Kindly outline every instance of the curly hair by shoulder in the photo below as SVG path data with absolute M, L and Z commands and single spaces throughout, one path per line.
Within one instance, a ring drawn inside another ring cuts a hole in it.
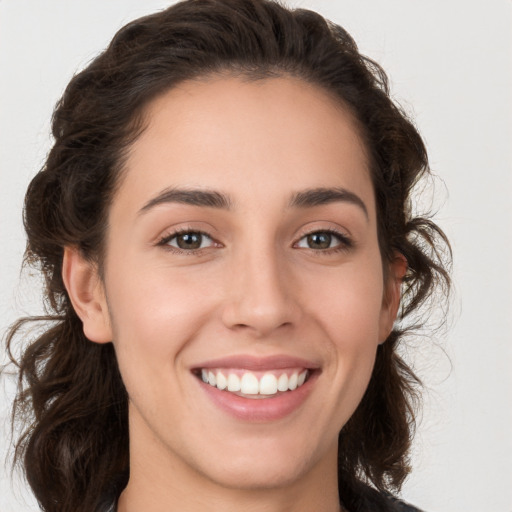
M 112 345 L 91 343 L 84 335 L 82 325 L 72 307 L 61 276 L 64 247 L 78 247 L 87 258 L 102 266 L 107 212 L 117 187 L 128 148 L 144 129 L 144 108 L 152 99 L 183 81 L 222 73 L 251 80 L 290 75 L 322 88 L 353 112 L 370 155 L 372 180 L 376 196 L 379 244 L 385 269 L 398 252 L 406 258 L 408 267 L 404 282 L 399 326 L 379 348 L 373 375 L 363 400 L 339 435 L 339 484 L 346 508 L 357 510 L 373 496 L 366 484 L 386 493 L 398 490 L 409 471 L 408 455 L 413 432 L 419 381 L 396 351 L 404 336 L 416 326 L 408 322 L 438 289 L 447 294 L 449 286 L 449 244 L 440 228 L 430 218 L 415 216 L 411 208 L 411 192 L 418 181 L 429 172 L 427 154 L 420 135 L 404 113 L 390 99 L 387 77 L 379 65 L 360 54 L 354 41 L 344 29 L 305 9 L 289 10 L 278 3 L 265 0 L 186 0 L 155 14 L 131 22 L 118 32 L 107 49 L 72 79 L 54 112 L 52 128 L 54 143 L 43 169 L 33 178 L 26 195 L 24 217 L 28 241 L 26 262 L 40 269 L 46 280 L 45 298 L 50 312 L 47 317 L 23 318 L 12 327 L 8 337 L 9 351 L 16 339 L 25 337 L 25 326 L 41 321 L 46 326 L 36 339 L 27 338 L 19 362 L 19 388 L 13 416 L 25 426 L 14 456 L 23 464 L 27 479 L 44 512 L 86 512 L 102 510 L 101 497 L 125 486 L 129 471 L 128 440 L 128 400 Z

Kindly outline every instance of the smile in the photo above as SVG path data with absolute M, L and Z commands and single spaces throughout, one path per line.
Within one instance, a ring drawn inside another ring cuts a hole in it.
M 305 382 L 308 376 L 308 370 L 303 368 L 282 370 L 270 370 L 263 372 L 258 372 L 241 369 L 227 369 L 203 368 L 200 373 L 202 381 L 220 390 L 229 392 L 247 398 L 259 398 L 272 397 L 284 392 L 293 391 L 302 386 Z
M 245 355 L 234 355 L 202 362 L 190 369 L 209 403 L 219 410 L 240 421 L 262 423 L 281 420 L 302 409 L 322 373 L 320 362 L 287 355 L 276 355 L 264 357 Z

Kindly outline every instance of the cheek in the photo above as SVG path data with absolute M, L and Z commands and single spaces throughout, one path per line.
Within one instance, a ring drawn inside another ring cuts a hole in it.
M 114 336 L 113 340 L 123 378 L 128 389 L 131 380 L 143 378 L 156 384 L 158 379 L 169 378 L 175 366 L 179 365 L 181 352 L 189 343 L 203 324 L 207 321 L 208 313 L 211 309 L 212 299 L 199 292 L 196 285 L 173 274 L 172 279 L 161 269 L 157 271 L 146 270 L 122 279 L 118 270 L 112 270 L 107 287 L 109 308 Z
M 329 353 L 328 358 L 331 362 L 330 373 L 333 388 L 339 395 L 338 400 L 345 405 L 339 408 L 337 414 L 343 414 L 339 424 L 344 424 L 361 399 L 367 386 L 373 369 L 379 338 L 383 291 L 383 277 L 379 259 L 376 263 L 371 261 L 364 265 L 348 267 L 334 276 L 324 279 L 319 284 L 319 280 L 308 282 L 308 289 L 323 283 L 323 293 L 316 292 L 314 301 L 310 302 L 310 317 L 316 320 L 329 341 L 327 349 Z
M 367 264 L 348 265 L 343 269 L 324 276 L 320 279 L 318 275 L 306 280 L 303 295 L 310 296 L 309 305 L 314 311 L 311 316 L 319 320 L 331 339 L 341 348 L 362 347 L 378 343 L 379 325 L 383 300 L 383 277 L 380 265 L 370 260 Z

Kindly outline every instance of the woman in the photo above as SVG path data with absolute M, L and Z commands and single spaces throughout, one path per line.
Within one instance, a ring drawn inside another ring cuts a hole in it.
M 53 122 L 55 142 L 43 170 L 34 178 L 27 193 L 25 211 L 29 261 L 40 265 L 46 279 L 48 301 L 54 312 L 43 333 L 28 345 L 21 361 L 17 412 L 34 415 L 16 449 L 34 493 L 44 511 L 270 510 L 369 511 L 414 510 L 393 498 L 407 474 L 417 378 L 397 354 L 400 341 L 411 326 L 407 320 L 432 294 L 436 285 L 450 282 L 439 254 L 448 244 L 436 224 L 411 214 L 409 199 L 413 186 L 429 168 L 421 136 L 389 98 L 386 77 L 379 66 L 359 54 L 349 34 L 310 11 L 289 11 L 276 3 L 259 0 L 191 0 L 129 24 L 117 34 L 108 49 L 72 80 L 56 109 Z M 12 329 L 9 344 L 20 331 L 26 319 Z

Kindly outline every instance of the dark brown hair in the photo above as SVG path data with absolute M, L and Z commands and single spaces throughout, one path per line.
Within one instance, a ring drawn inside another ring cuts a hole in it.
M 365 397 L 339 436 L 339 486 L 345 507 L 355 511 L 380 501 L 376 492 L 398 491 L 408 471 L 408 453 L 414 427 L 414 409 L 418 380 L 397 353 L 397 347 L 411 326 L 406 323 L 440 285 L 445 292 L 449 284 L 444 255 L 449 254 L 449 246 L 441 230 L 429 219 L 412 215 L 409 194 L 419 179 L 430 171 L 422 138 L 405 115 L 390 99 L 387 77 L 378 65 L 360 54 L 348 32 L 309 10 L 289 10 L 275 2 L 264 0 L 188 0 L 161 12 L 134 21 L 119 31 L 107 49 L 71 81 L 53 113 L 53 134 L 55 141 L 43 169 L 34 177 L 27 191 L 24 214 L 28 243 L 25 261 L 41 269 L 46 281 L 47 317 L 21 319 L 12 328 L 7 340 L 10 351 L 15 336 L 22 336 L 29 322 L 46 322 L 35 339 L 29 337 L 19 361 L 19 389 L 12 418 L 25 426 L 14 457 L 23 463 L 27 478 L 44 512 L 88 512 L 102 510 L 101 497 L 120 490 L 126 483 L 129 470 L 128 443 L 128 398 L 120 376 L 113 347 L 88 341 L 70 302 L 61 275 L 64 246 L 75 246 L 101 267 L 107 213 L 118 182 L 127 149 L 143 129 L 143 109 L 154 97 L 183 81 L 221 73 L 253 80 L 276 76 L 293 76 L 325 89 L 351 110 L 357 121 L 368 150 L 377 205 L 379 243 L 385 269 L 398 250 L 407 259 L 408 269 L 403 285 L 400 329 L 395 329 L 378 350 L 376 364 Z

